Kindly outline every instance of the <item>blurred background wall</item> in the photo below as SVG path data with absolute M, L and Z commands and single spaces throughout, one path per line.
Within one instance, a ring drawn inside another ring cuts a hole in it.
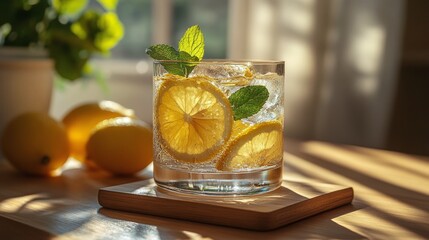
M 147 122 L 152 123 L 151 62 L 144 53 L 144 49 L 154 43 L 176 43 L 186 28 L 195 24 L 200 24 L 206 39 L 206 58 L 259 59 L 286 60 L 285 115 L 287 136 L 305 139 L 314 139 L 429 155 L 428 77 L 429 53 L 427 45 L 429 38 L 429 18 L 423 9 L 428 9 L 428 2 L 424 0 L 405 1 L 401 0 L 223 0 L 216 1 L 206 0 L 126 0 L 119 3 L 118 13 L 125 26 L 125 37 L 114 50 L 110 60 L 95 60 L 95 65 L 105 74 L 107 88 L 102 88 L 94 81 L 85 81 L 60 86 L 56 88 L 51 109 L 53 115 L 60 119 L 71 107 L 84 102 L 105 99 L 113 100 L 136 110 L 138 116 Z
M 261 1 L 241 1 L 241 6 L 235 6 L 237 10 L 245 8 L 248 27 L 245 34 L 230 35 L 231 47 L 245 43 L 240 52 L 231 52 L 233 58 L 285 59 L 286 63 L 286 105 L 287 133 L 292 136 L 325 140 L 377 147 L 385 147 L 394 91 L 397 83 L 396 75 L 399 58 L 403 18 L 404 4 L 402 0 L 324 1 L 297 0 Z M 233 14 L 232 17 L 241 17 Z

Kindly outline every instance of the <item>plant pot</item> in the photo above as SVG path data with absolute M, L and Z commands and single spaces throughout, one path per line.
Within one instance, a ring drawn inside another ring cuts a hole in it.
M 26 48 L 14 48 L 4 47 L 0 49 L 0 136 L 2 136 L 5 125 L 14 117 L 22 113 L 32 111 L 49 112 L 50 105 L 53 86 L 53 79 L 54 73 L 53 62 L 49 59 L 44 51 L 38 50 L 37 51 Z M 0 148 L 0 160 L 3 158 Z

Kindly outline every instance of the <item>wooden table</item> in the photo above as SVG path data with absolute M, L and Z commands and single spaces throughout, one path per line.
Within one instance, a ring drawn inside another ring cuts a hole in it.
M 364 238 L 379 239 L 424 239 L 429 237 L 429 158 L 359 147 L 332 144 L 314 141 L 299 141 L 287 139 L 286 143 L 284 176 L 286 180 L 312 181 L 339 184 L 354 187 L 355 193 L 353 204 L 344 206 L 269 232 L 258 232 L 164 218 L 103 209 L 97 204 L 97 190 L 102 187 L 150 178 L 152 173 L 147 170 L 132 178 L 113 178 L 101 172 L 89 172 L 81 168 L 70 166 L 58 178 L 40 178 L 26 177 L 17 173 L 3 161 L 0 166 L 0 239 L 170 239 L 278 239 L 293 238 L 360 239 Z

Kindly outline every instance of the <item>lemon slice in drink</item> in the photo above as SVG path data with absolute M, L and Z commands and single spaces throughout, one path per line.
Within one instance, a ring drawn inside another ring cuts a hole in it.
M 231 107 L 227 98 L 220 90 L 211 84 L 205 78 L 195 77 L 193 78 L 178 80 L 166 80 L 161 84 L 155 104 L 156 105 L 155 120 L 157 124 L 158 138 L 165 149 L 176 159 L 180 161 L 192 163 L 203 162 L 208 160 L 221 150 L 223 145 L 229 138 L 231 134 L 233 115 Z
M 281 161 L 283 153 L 283 145 L 282 126 L 280 122 L 276 121 L 270 121 L 257 124 L 244 130 L 241 134 L 231 141 L 221 159 L 217 162 L 216 169 L 224 171 L 233 171 L 272 165 Z
M 231 136 L 230 140 L 231 140 L 240 135 L 245 129 L 250 127 L 251 125 L 242 121 L 243 120 L 235 120 L 233 123 Z

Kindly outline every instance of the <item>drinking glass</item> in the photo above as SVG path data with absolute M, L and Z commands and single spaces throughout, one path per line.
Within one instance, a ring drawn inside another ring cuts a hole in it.
M 282 181 L 283 148 L 284 96 L 284 61 L 248 61 L 206 60 L 199 62 L 186 62 L 166 60 L 154 62 L 153 81 L 153 89 L 154 159 L 154 179 L 159 187 L 184 193 L 211 195 L 246 195 L 267 192 L 275 189 L 280 186 Z

